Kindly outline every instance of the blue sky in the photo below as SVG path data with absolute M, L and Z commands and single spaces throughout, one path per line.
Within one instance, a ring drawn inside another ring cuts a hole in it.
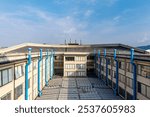
M 133 46 L 145 45 L 150 44 L 150 0 L 0 0 L 0 46 L 9 46 L 28 42 L 37 43 L 41 43 L 60 44 L 64 43 L 65 38 L 68 42 L 70 38 L 74 41 L 75 40 L 79 41 L 82 40 L 82 43 L 88 44 L 93 43 L 120 43 L 127 44 Z

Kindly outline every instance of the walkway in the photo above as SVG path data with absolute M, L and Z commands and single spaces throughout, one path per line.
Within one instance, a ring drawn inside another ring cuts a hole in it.
M 41 97 L 37 97 L 37 100 L 104 100 L 102 99 L 109 100 L 120 100 L 122 99 L 118 96 L 114 96 L 112 89 L 105 85 L 103 81 L 96 78 L 54 78 L 53 80 L 49 81 L 49 86 L 47 86 L 43 89 L 42 93 L 43 93 Z

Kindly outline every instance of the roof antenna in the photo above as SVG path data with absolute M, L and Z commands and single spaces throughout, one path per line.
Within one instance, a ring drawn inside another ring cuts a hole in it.
M 80 44 L 81 46 L 82 42 L 80 39 Z
M 66 44 L 66 38 L 65 40 L 65 46 Z
M 71 37 L 70 39 L 70 44 L 71 42 Z

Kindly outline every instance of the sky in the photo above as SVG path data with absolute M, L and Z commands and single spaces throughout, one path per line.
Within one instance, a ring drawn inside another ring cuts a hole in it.
M 36 43 L 59 44 L 63 44 L 65 39 L 69 42 L 70 40 L 80 42 L 80 39 L 83 44 L 98 44 L 119 43 L 126 44 L 131 46 L 135 46 L 146 45 L 150 44 L 150 0 L 0 0 L 0 47 L 6 47 L 23 43 L 29 43 L 27 42 Z

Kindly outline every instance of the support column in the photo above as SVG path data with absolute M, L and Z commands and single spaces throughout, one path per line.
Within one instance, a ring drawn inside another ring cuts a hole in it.
M 45 85 L 48 86 L 48 66 L 47 68 L 48 64 L 48 51 L 50 50 L 47 49 L 45 61 Z
M 136 87 L 137 83 L 136 85 L 137 78 L 136 73 L 136 64 L 134 62 L 134 51 L 133 47 L 130 51 L 130 61 L 133 67 L 132 66 L 133 74 L 133 100 L 136 100 L 137 96 L 136 94 L 136 90 L 137 86 Z
M 40 82 L 41 78 L 39 77 L 41 77 L 40 68 L 41 67 L 40 64 L 42 60 L 42 49 L 40 49 L 40 57 L 38 61 L 38 96 L 40 97 L 42 94 L 41 87 L 41 83 Z
M 100 54 L 100 50 L 98 50 L 98 78 L 101 79 L 101 61 Z
M 49 80 L 51 80 L 51 52 L 49 52 Z
M 53 73 L 54 69 L 54 62 L 53 49 L 51 52 L 51 66 L 50 70 L 51 68 L 50 76 L 50 80 L 52 80 L 53 76 L 54 71 Z
M 118 50 L 114 49 L 114 59 L 116 63 L 116 84 L 114 92 L 115 95 L 118 95 L 118 80 L 119 82 L 118 77 L 118 61 L 116 57 L 116 51 Z
M 95 76 L 96 74 L 96 49 L 94 47 L 94 64 Z
M 29 80 L 28 72 L 29 66 L 31 63 L 31 50 L 33 49 L 29 48 L 28 49 L 28 55 L 27 62 L 25 66 L 25 100 L 28 100 L 28 78 Z
M 108 61 L 106 57 L 106 49 L 104 49 L 104 57 L 106 61 L 106 77 L 105 82 L 107 86 L 108 84 Z

